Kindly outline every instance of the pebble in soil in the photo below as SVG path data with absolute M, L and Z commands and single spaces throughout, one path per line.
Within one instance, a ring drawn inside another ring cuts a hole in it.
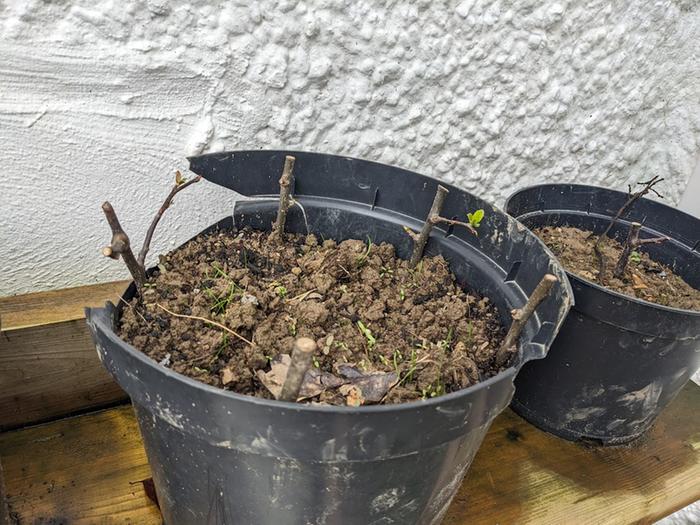
M 607 279 L 604 285 L 609 289 L 657 304 L 684 309 L 700 311 L 700 291 L 688 284 L 669 267 L 651 259 L 642 247 L 637 249 L 630 258 L 622 279 L 613 276 L 612 272 L 624 246 L 614 239 L 607 239 L 602 245 L 601 250 L 608 263 Z M 587 280 L 597 282 L 598 274 L 598 261 L 593 248 L 599 237 L 574 227 L 564 227 L 544 226 L 534 230 L 535 234 L 543 240 L 567 270 Z
M 123 311 L 120 328 L 121 337 L 166 367 L 206 383 L 243 394 L 272 398 L 283 382 L 294 338 L 305 336 L 317 341 L 318 348 L 300 394 L 300 400 L 336 405 L 404 402 L 433 397 L 462 389 L 492 376 L 502 369 L 494 364 L 494 355 L 505 334 L 494 305 L 487 299 L 461 289 L 443 257 L 425 257 L 415 270 L 409 269 L 407 262 L 395 256 L 394 246 L 357 240 L 319 240 L 313 235 L 287 235 L 281 244 L 270 240 L 268 233 L 248 229 L 220 231 L 201 235 L 161 259 L 159 269 L 148 281 L 141 299 L 134 299 Z M 250 345 L 218 327 L 199 320 L 173 316 L 165 311 L 211 319 L 255 343 Z

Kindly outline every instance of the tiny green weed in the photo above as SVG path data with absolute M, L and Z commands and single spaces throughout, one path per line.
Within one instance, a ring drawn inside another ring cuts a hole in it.
M 479 209 L 472 213 L 467 213 L 468 220 L 470 225 L 475 228 L 479 227 L 481 222 L 483 219 L 485 214 L 483 209 Z
M 356 260 L 356 264 L 359 268 L 359 266 L 363 266 L 367 261 L 370 255 L 372 247 L 372 240 L 368 236 L 367 240 L 368 240 L 366 249 L 363 252 Z
M 368 347 L 371 349 L 377 342 L 371 331 L 362 321 L 358 320 L 357 325 L 361 334 L 366 338 Z

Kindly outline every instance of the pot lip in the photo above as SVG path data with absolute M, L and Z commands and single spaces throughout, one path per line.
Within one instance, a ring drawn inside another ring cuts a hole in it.
M 645 308 L 656 309 L 676 315 L 680 314 L 695 317 L 700 317 L 700 311 L 667 306 L 658 304 L 628 295 L 602 286 L 570 272 L 567 270 L 566 272 L 569 279 L 582 285 L 587 286 L 600 294 L 607 294 L 619 299 L 621 299 Z
M 106 325 L 105 320 L 116 308 L 111 302 L 107 302 L 105 307 L 89 307 L 85 309 L 87 319 L 95 325 L 95 330 L 102 333 L 111 343 L 122 347 L 124 351 L 132 357 L 140 361 L 142 365 L 153 369 L 169 378 L 205 392 L 240 402 L 246 402 L 266 408 L 281 410 L 287 409 L 312 413 L 338 413 L 342 415 L 361 414 L 385 414 L 413 410 L 421 408 L 436 408 L 440 405 L 456 400 L 478 390 L 484 389 L 488 390 L 495 385 L 510 378 L 511 384 L 519 366 L 514 365 L 485 380 L 460 390 L 425 400 L 419 400 L 402 403 L 369 405 L 357 407 L 326 405 L 316 405 L 266 399 L 238 393 L 209 385 L 181 374 L 159 364 L 147 355 L 119 337 L 111 327 Z
M 566 273 L 567 277 L 572 281 L 588 287 L 600 294 L 605 294 L 613 296 L 614 298 L 621 299 L 645 308 L 656 309 L 676 315 L 680 314 L 695 317 L 700 317 L 700 311 L 667 306 L 658 304 L 628 295 L 602 286 L 585 278 L 571 272 L 564 267 L 556 256 L 552 254 Z M 563 186 L 571 186 L 603 190 L 621 195 L 625 193 L 600 186 L 569 183 L 555 183 L 553 184 L 537 184 L 524 187 L 511 194 L 507 199 L 504 205 L 504 209 L 506 213 L 511 200 L 517 195 L 526 191 L 533 190 L 544 187 Z M 651 201 L 657 204 L 673 210 L 678 213 L 686 216 L 692 220 L 697 221 L 698 219 L 682 211 L 662 203 L 655 201 Z M 523 215 L 516 216 L 512 215 L 518 222 Z M 530 227 L 524 226 L 530 231 Z M 571 307 L 575 307 L 574 303 Z
M 591 189 L 604 191 L 622 196 L 626 196 L 625 192 L 603 186 L 574 183 L 544 183 L 540 184 L 534 184 L 522 187 L 508 196 L 504 204 L 503 209 L 506 214 L 510 215 L 507 210 L 511 200 L 517 195 L 529 191 L 541 188 L 564 187 L 570 187 Z M 663 202 L 642 197 L 640 200 L 651 202 L 655 205 L 660 206 L 672 211 L 677 214 L 685 216 L 688 220 L 695 221 L 700 221 L 700 219 L 684 211 Z

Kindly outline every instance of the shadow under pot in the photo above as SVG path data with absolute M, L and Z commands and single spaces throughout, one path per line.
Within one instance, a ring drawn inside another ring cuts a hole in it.
M 562 438 L 608 445 L 623 444 L 638 438 L 649 429 L 658 415 L 675 397 L 700 366 L 700 312 L 663 306 L 613 291 L 567 271 L 575 296 L 575 303 L 545 360 L 528 363 L 517 377 L 512 408 L 531 423 Z M 506 203 L 506 211 L 532 230 L 545 226 L 569 226 L 601 234 L 628 197 L 625 193 L 592 186 L 565 184 L 531 186 L 513 194 Z M 644 245 L 641 249 L 654 261 L 668 266 L 690 286 L 700 290 L 700 220 L 663 204 L 640 198 L 612 228 L 609 236 L 624 242 L 632 222 L 643 223 L 640 238 L 665 236 L 669 239 L 662 243 Z
M 514 378 L 524 362 L 544 357 L 571 304 L 571 290 L 563 270 L 541 242 L 512 218 L 471 194 L 450 186 L 443 212 L 448 216 L 463 216 L 467 210 L 485 209 L 478 237 L 465 232 L 435 228 L 426 248 L 429 255 L 441 254 L 448 261 L 460 284 L 492 299 L 505 326 L 510 324 L 510 310 L 521 307 L 546 272 L 560 279 L 528 323 L 520 339 L 519 352 L 511 366 L 481 383 L 438 397 L 401 404 L 352 407 L 283 402 L 242 395 L 201 383 L 162 366 L 118 337 L 119 307 L 87 309 L 88 323 L 104 366 L 132 398 L 165 523 L 172 525 L 215 523 L 275 524 L 336 523 L 355 525 L 398 523 L 435 524 L 441 521 L 492 421 L 511 402 Z M 401 169 L 356 159 L 301 152 L 253 151 L 218 153 L 191 159 L 191 170 L 231 190 L 261 198 L 238 203 L 233 214 L 211 228 L 249 227 L 268 231 L 277 213 L 278 180 L 287 154 L 296 156 L 294 198 L 300 204 L 288 210 L 286 231 L 313 234 L 339 241 L 351 238 L 393 243 L 400 258 L 410 255 L 411 243 L 402 226 L 419 229 L 429 210 L 438 185 L 435 180 Z M 129 302 L 135 292 L 133 284 L 123 298 Z M 528 265 L 513 265 L 514 260 L 528 260 Z

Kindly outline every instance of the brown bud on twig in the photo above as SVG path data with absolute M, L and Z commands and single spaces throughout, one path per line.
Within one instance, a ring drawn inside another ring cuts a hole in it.
M 545 274 L 532 293 L 523 308 L 512 311 L 513 321 L 503 341 L 496 354 L 496 364 L 499 366 L 505 365 L 512 350 L 516 344 L 523 329 L 527 322 L 541 302 L 548 296 L 555 282 L 558 281 L 557 277 L 551 274 Z
M 145 270 L 137 261 L 131 249 L 129 238 L 122 228 L 115 211 L 109 202 L 105 202 L 102 206 L 103 211 L 106 217 L 113 234 L 110 246 L 103 248 L 102 253 L 106 256 L 116 259 L 122 257 L 140 292 L 146 280 Z
M 295 340 L 293 350 L 291 356 L 291 361 L 281 393 L 278 400 L 294 402 L 297 400 L 305 375 L 311 364 L 312 357 L 316 349 L 316 343 L 309 338 L 302 337 Z

